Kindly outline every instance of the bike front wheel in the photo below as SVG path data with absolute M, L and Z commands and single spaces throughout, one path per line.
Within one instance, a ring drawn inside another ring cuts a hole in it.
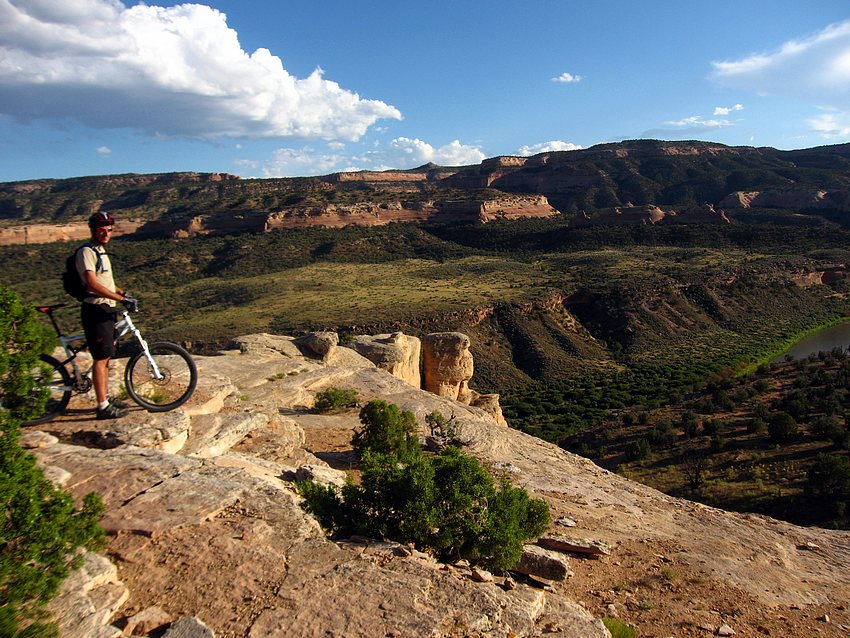
M 196 387 L 198 374 L 196 366 L 191 356 L 184 348 L 172 343 L 161 342 L 149 345 L 149 355 L 142 351 L 131 358 L 125 370 L 125 384 L 127 392 L 134 401 L 151 412 L 162 412 L 172 410 L 183 404 L 190 398 Z
M 35 381 L 32 398 L 33 404 L 41 400 L 42 392 L 48 396 L 44 411 L 39 415 L 22 423 L 26 426 L 41 424 L 52 420 L 64 412 L 70 400 L 72 393 L 72 382 L 71 377 L 65 366 L 52 356 L 41 354 L 40 359 L 41 364 L 32 371 Z

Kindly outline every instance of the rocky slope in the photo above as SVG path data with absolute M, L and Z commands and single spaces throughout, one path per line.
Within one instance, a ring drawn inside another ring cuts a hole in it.
M 422 390 L 387 372 L 347 347 L 306 347 L 285 336 L 255 335 L 236 340 L 239 349 L 197 359 L 201 375 L 199 387 L 188 406 L 170 413 L 152 414 L 137 410 L 118 422 L 96 422 L 87 404 L 74 404 L 65 418 L 25 434 L 41 465 L 76 495 L 98 490 L 108 506 L 103 523 L 111 538 L 106 553 L 118 571 L 92 556 L 57 604 L 64 636 L 119 636 L 121 626 L 138 636 L 160 631 L 171 622 L 170 635 L 263 636 L 607 636 L 599 618 L 613 614 L 638 626 L 640 635 L 833 636 L 846 636 L 850 625 L 850 533 L 802 528 L 759 516 L 733 514 L 670 497 L 610 473 L 562 449 L 498 424 L 489 412 Z M 310 407 L 317 391 L 330 386 L 355 388 L 363 402 L 377 397 L 413 411 L 420 425 L 432 410 L 455 416 L 470 453 L 549 503 L 554 518 L 548 534 L 592 540 L 610 547 L 610 554 L 573 553 L 558 581 L 475 574 L 463 565 L 442 565 L 414 550 L 378 539 L 328 540 L 311 517 L 300 509 L 292 480 L 297 476 L 338 483 L 354 465 L 349 436 L 357 425 L 356 411 L 330 415 L 314 414 Z

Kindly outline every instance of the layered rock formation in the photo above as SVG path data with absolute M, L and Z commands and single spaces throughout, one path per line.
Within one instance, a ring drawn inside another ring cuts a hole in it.
M 431 333 L 423 337 L 423 388 L 440 396 L 444 396 L 487 411 L 499 425 L 507 426 L 500 407 L 498 394 L 480 394 L 468 386 L 474 371 L 474 359 L 470 349 L 470 339 L 467 335 L 457 332 Z
M 87 420 L 90 405 L 72 403 L 69 418 L 40 426 L 51 434 L 33 447 L 41 465 L 78 497 L 94 489 L 103 496 L 108 511 L 102 523 L 110 536 L 107 551 L 117 568 L 117 576 L 105 568 L 103 597 L 113 601 L 85 617 L 107 623 L 94 626 L 74 619 L 73 605 L 59 609 L 62 637 L 119 636 L 118 624 L 162 628 L 167 621 L 175 632 L 189 626 L 200 635 L 265 637 L 294 636 L 551 636 L 591 638 L 608 636 L 598 619 L 617 609 L 657 635 L 673 634 L 680 628 L 731 626 L 737 635 L 845 636 L 850 592 L 850 533 L 802 528 L 760 516 L 732 514 L 668 496 L 608 472 L 553 445 L 496 424 L 487 412 L 416 388 L 361 359 L 357 365 L 335 364 L 304 354 L 292 338 L 254 334 L 237 340 L 239 349 L 197 359 L 201 382 L 190 403 L 169 416 L 139 412 L 116 422 Z M 529 581 L 442 564 L 421 553 L 381 539 L 327 539 L 314 520 L 300 509 L 293 481 L 299 475 L 340 482 L 351 463 L 350 435 L 358 425 L 356 412 L 320 416 L 309 409 L 316 392 L 331 386 L 354 388 L 364 402 L 377 397 L 411 411 L 424 429 L 425 416 L 435 411 L 454 416 L 468 452 L 549 503 L 553 518 L 549 538 L 576 553 L 571 560 L 530 545 L 519 569 L 536 575 Z M 185 441 L 178 427 L 164 427 L 165 420 L 188 424 Z M 589 585 L 610 571 L 613 579 L 606 585 Z M 463 339 L 445 337 L 440 340 L 462 346 Z
M 750 208 L 754 207 L 777 208 L 796 210 L 823 209 L 846 211 L 850 210 L 850 191 L 830 190 L 804 191 L 798 190 L 790 191 L 769 190 L 765 191 L 739 191 L 729 194 L 718 205 L 727 208 Z
M 115 236 L 131 234 L 180 238 L 200 235 L 267 232 L 275 230 L 310 227 L 379 226 L 395 222 L 467 221 L 485 223 L 492 220 L 548 217 L 558 214 L 543 195 L 509 196 L 493 199 L 446 200 L 406 202 L 362 203 L 343 205 L 330 204 L 312 207 L 293 207 L 274 212 L 254 211 L 203 214 L 190 217 L 168 216 L 153 220 L 118 220 Z M 60 224 L 15 224 L 0 228 L 0 245 L 35 244 L 57 241 L 88 239 L 89 231 L 85 221 Z M 98 211 L 103 203 L 99 201 L 92 205 L 92 210 Z
M 625 206 L 596 210 L 591 213 L 583 212 L 572 220 L 571 224 L 577 226 L 612 224 L 642 224 L 653 225 L 660 224 L 731 223 L 724 211 L 718 210 L 711 204 L 689 207 L 679 211 L 668 208 L 663 208 L 653 205 L 636 206 L 629 204 Z

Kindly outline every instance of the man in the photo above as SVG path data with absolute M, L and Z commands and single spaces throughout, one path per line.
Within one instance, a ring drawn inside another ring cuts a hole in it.
M 97 404 L 96 419 L 111 419 L 123 417 L 129 412 L 129 405 L 108 395 L 108 373 L 109 361 L 115 354 L 115 325 L 117 317 L 116 307 L 119 300 L 129 306 L 137 305 L 136 300 L 127 296 L 126 291 L 115 286 L 110 261 L 105 248 L 109 241 L 114 228 L 114 218 L 109 212 L 99 212 L 89 218 L 91 241 L 82 246 L 76 253 L 76 268 L 87 291 L 90 295 L 83 300 L 81 314 L 82 323 L 89 349 L 94 361 L 92 375 Z

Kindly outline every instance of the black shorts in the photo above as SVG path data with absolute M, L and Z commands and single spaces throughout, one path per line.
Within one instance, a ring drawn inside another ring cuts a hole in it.
M 118 316 L 115 308 L 104 304 L 93 304 L 82 302 L 81 318 L 86 340 L 93 359 L 98 360 L 113 358 L 116 352 L 115 341 L 115 324 Z

